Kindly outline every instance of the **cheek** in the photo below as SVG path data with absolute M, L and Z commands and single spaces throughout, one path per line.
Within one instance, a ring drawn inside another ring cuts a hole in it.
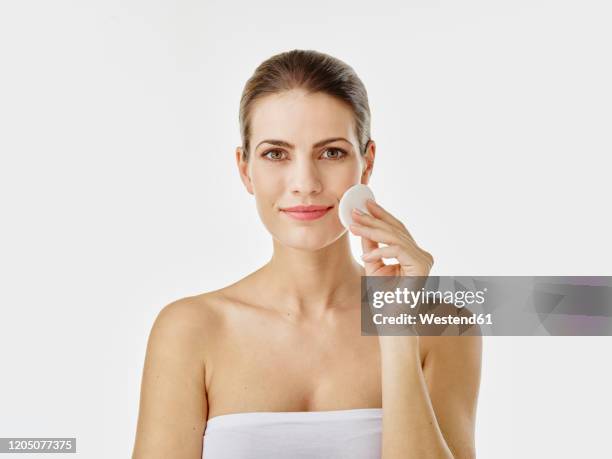
M 336 180 L 346 182 L 353 182 L 359 179 L 361 175 L 363 166 L 361 160 L 355 156 L 351 156 L 339 164 L 330 165 L 334 167 L 330 167 L 325 169 L 335 176 Z
M 347 164 L 343 167 L 328 171 L 325 178 L 325 182 L 326 188 L 340 199 L 340 198 L 346 190 L 356 184 L 360 183 L 361 174 L 361 170 L 358 163 L 353 163 L 351 164 Z
M 272 219 L 277 211 L 277 207 L 283 205 L 284 187 L 283 178 L 276 174 L 272 174 L 260 170 L 252 173 L 252 179 L 254 196 L 259 215 L 264 220 Z
M 254 166 L 251 172 L 251 179 L 255 194 L 261 196 L 262 198 L 276 194 L 282 188 L 283 180 L 283 175 L 277 170 L 263 166 Z

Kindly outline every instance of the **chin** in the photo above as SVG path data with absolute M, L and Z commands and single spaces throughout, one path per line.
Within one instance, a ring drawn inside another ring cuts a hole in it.
M 299 250 L 316 251 L 324 248 L 334 243 L 337 239 L 341 237 L 343 233 L 338 231 L 330 232 L 317 232 L 310 230 L 301 232 L 294 229 L 283 233 L 282 237 L 275 236 L 278 241 L 283 245 Z M 290 232 L 293 234 L 288 234 Z

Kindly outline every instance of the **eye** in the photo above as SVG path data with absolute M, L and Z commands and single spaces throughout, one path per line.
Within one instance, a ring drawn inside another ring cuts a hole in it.
M 283 152 L 282 150 L 274 149 L 272 150 L 268 150 L 260 156 L 265 157 L 273 161 L 280 161 L 281 159 L 278 155 L 273 157 L 267 156 L 268 154 L 273 153 L 282 154 Z
M 337 148 L 328 148 L 324 151 L 327 152 L 334 152 L 335 154 L 331 156 L 329 156 L 329 154 L 327 159 L 338 160 L 344 158 L 347 154 L 344 150 Z

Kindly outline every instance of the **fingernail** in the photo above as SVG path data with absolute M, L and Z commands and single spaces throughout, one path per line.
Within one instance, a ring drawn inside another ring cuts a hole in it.
M 358 215 L 364 215 L 364 213 L 357 208 L 354 208 L 353 211 L 355 213 Z

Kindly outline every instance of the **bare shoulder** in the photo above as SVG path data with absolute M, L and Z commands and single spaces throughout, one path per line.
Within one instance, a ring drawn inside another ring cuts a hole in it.
M 154 322 L 148 340 L 142 378 L 138 422 L 133 455 L 135 459 L 145 458 L 149 459 L 171 457 L 201 457 L 202 437 L 206 424 L 208 408 L 205 385 L 207 346 L 215 339 L 213 332 L 218 321 L 218 316 L 213 301 L 206 299 L 206 295 L 195 297 L 186 297 L 172 302 L 161 309 Z
M 215 291 L 181 298 L 169 303 L 160 310 L 154 323 L 154 327 L 163 328 L 177 328 L 185 332 L 190 333 L 190 332 L 199 334 L 203 331 L 201 327 L 207 327 L 213 325 L 220 317 L 219 301 Z
M 230 311 L 248 303 L 249 287 L 244 285 L 246 280 L 240 280 L 234 284 L 215 290 L 178 299 L 162 308 L 155 321 L 154 329 L 166 330 L 171 333 L 180 333 L 188 337 L 190 336 L 195 339 L 206 340 L 209 344 L 222 333 L 224 326 L 229 321 Z
M 173 342 L 182 347 L 190 347 L 197 353 L 204 353 L 218 332 L 223 319 L 223 302 L 218 293 L 214 291 L 178 299 L 168 304 L 161 309 L 156 318 L 152 327 L 150 339 L 162 339 L 168 344 Z M 205 358 L 204 354 L 200 357 Z

